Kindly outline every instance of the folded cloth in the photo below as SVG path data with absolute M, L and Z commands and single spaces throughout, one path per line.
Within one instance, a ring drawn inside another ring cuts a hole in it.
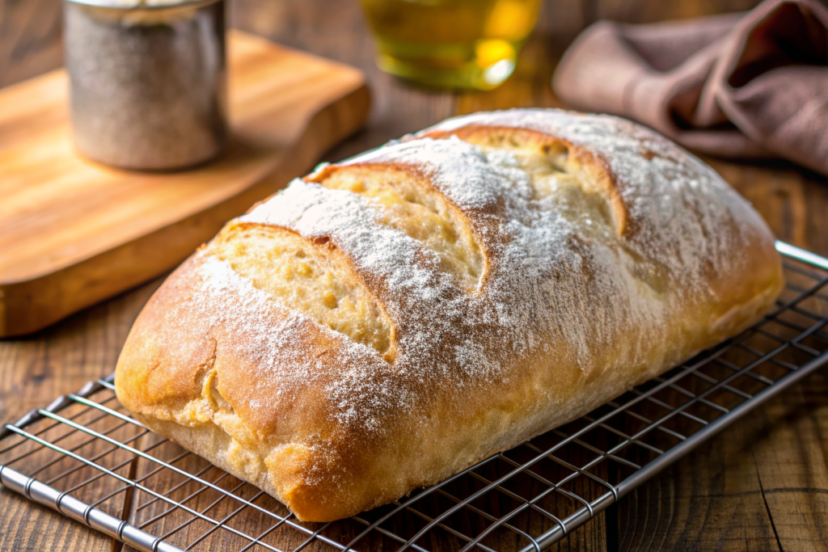
M 553 78 L 554 91 L 564 103 L 581 110 L 613 113 L 643 122 L 691 149 L 708 154 L 738 158 L 783 157 L 828 176 L 828 10 L 815 0 L 767 0 L 750 12 L 647 25 L 629 25 L 600 21 L 583 32 L 566 52 Z

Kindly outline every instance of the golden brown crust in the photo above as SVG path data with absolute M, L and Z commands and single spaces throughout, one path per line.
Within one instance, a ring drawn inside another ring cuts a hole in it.
M 301 520 L 326 521 L 349 516 L 395 499 L 417 487 L 434 483 L 492 454 L 581 415 L 633 386 L 744 329 L 772 305 L 782 286 L 781 266 L 770 232 L 755 212 L 708 167 L 661 137 L 622 120 L 548 110 L 485 113 L 456 119 L 360 158 L 321 170 L 259 205 L 183 264 L 152 297 L 133 327 L 116 369 L 116 388 L 120 401 L 147 425 L 282 500 Z M 394 354 L 387 355 L 373 332 L 386 332 L 386 317 Z M 282 249 L 277 262 L 266 254 L 269 242 Z

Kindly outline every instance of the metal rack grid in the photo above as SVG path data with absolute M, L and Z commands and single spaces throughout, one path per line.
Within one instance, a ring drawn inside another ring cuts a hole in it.
M 181 550 L 293 551 L 306 550 L 412 550 L 423 552 L 431 549 L 540 551 L 552 545 L 650 477 L 758 405 L 828 362 L 828 260 L 778 241 L 777 248 L 784 255 L 787 286 L 775 310 L 749 330 L 611 401 L 580 419 L 485 460 L 439 484 L 413 493 L 404 499 L 347 520 L 325 524 L 300 522 L 274 499 L 144 428 L 124 411 L 114 395 L 112 377 L 87 384 L 80 392 L 62 397 L 0 430 L 0 481 L 9 488 L 141 550 L 170 552 Z

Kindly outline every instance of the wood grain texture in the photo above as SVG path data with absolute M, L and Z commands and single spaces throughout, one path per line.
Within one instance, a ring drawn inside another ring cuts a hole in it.
M 764 406 L 682 460 L 557 545 L 554 550 L 605 551 L 828 550 L 825 499 L 828 495 L 825 454 L 828 449 L 828 377 L 820 372 Z M 374 106 L 368 126 L 326 156 L 335 161 L 458 113 L 521 105 L 558 106 L 549 84 L 556 62 L 570 40 L 585 26 L 600 17 L 643 22 L 749 9 L 756 0 L 547 0 L 535 36 L 524 49 L 515 75 L 504 86 L 491 92 L 453 94 L 418 91 L 378 71 L 373 64 L 373 47 L 356 2 L 336 0 L 237 0 L 231 4 L 234 25 L 284 44 L 359 67 L 365 72 L 373 90 Z M 128 327 L 157 282 L 77 314 L 58 326 L 24 340 L 0 342 L 0 413 L 4 421 L 77 387 L 85 380 L 111 371 Z M 706 159 L 754 204 L 780 238 L 828 256 L 828 180 L 785 163 L 745 164 Z M 56 0 L 0 0 L 0 83 L 9 84 L 61 65 Z M 10 520 L 0 528 L 0 549 L 110 550 L 111 542 L 101 537 L 97 548 L 89 545 L 91 532 L 42 508 L 17 506 L 21 499 L 0 490 L 0 517 Z M 40 534 L 26 528 L 31 522 L 52 528 Z
M 245 211 L 253 202 L 274 192 L 291 178 L 308 171 L 327 148 L 359 128 L 367 117 L 369 102 L 363 76 L 358 70 L 274 45 L 265 40 L 235 31 L 229 38 L 232 138 L 227 150 L 216 160 L 196 169 L 171 173 L 122 171 L 85 160 L 73 152 L 66 102 L 67 78 L 62 69 L 0 91 L 0 214 L 0 336 L 26 334 L 173 268 L 221 227 L 226 220 Z
M 160 283 L 159 279 L 136 290 L 89 309 L 40 334 L 22 340 L 0 342 L 0 420 L 7 421 L 15 420 L 31 409 L 44 406 L 44 397 L 53 397 L 77 390 L 90 380 L 110 373 L 133 321 L 139 310 Z M 44 550 L 63 550 L 83 552 L 109 551 L 113 549 L 113 541 L 61 516 L 52 510 L 31 503 L 20 496 L 3 488 L 0 495 L 0 550 L 34 552 Z
M 828 383 L 823 374 L 818 374 L 764 406 L 682 460 L 650 483 L 635 491 L 621 503 L 620 543 L 623 550 L 765 550 L 806 551 L 826 549 L 826 507 L 828 503 L 825 453 L 825 437 L 828 426 L 828 410 L 825 399 Z

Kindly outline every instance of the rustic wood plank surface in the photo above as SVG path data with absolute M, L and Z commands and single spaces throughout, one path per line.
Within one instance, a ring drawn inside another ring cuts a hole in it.
M 828 376 L 818 372 L 686 457 L 561 542 L 556 549 L 592 551 L 615 550 L 770 550 L 828 550 Z M 233 0 L 233 25 L 297 48 L 357 66 L 366 72 L 373 90 L 374 112 L 367 128 L 329 153 L 329 160 L 340 159 L 458 113 L 515 106 L 558 106 L 549 84 L 557 59 L 577 32 L 600 17 L 632 22 L 646 22 L 747 9 L 758 3 L 752 0 L 547 0 L 536 32 L 524 50 L 515 75 L 502 88 L 486 93 L 434 93 L 411 88 L 379 72 L 373 64 L 373 47 L 355 0 Z M 0 341 L 0 420 L 14 419 L 31 408 L 48 403 L 54 396 L 75 390 L 87 380 L 111 372 L 131 322 L 159 282 L 155 281 L 83 312 L 47 330 L 23 339 Z M 781 239 L 828 256 L 828 180 L 785 163 L 745 164 L 709 160 L 718 171 L 755 205 Z M 0 86 L 16 82 L 62 65 L 58 0 L 0 0 Z M 0 550 L 120 550 L 120 545 L 4 490 L 0 494 Z

